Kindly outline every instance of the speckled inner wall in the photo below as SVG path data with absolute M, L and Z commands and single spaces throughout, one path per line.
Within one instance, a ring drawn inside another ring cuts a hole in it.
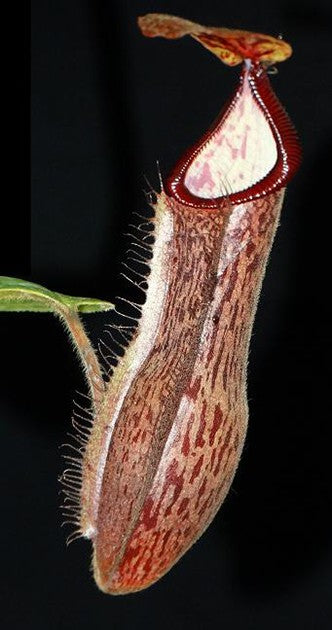
M 6 249 L 1 273 L 29 278 L 59 291 L 112 299 L 115 294 L 128 295 L 128 285 L 118 277 L 132 211 L 145 207 L 143 174 L 157 186 L 157 158 L 163 174 L 169 172 L 183 151 L 210 125 L 235 84 L 235 70 L 225 68 L 190 41 L 144 41 L 136 26 L 136 17 L 149 11 L 171 12 L 202 23 L 252 29 L 276 35 L 280 32 L 293 45 L 294 55 L 270 80 L 297 127 L 304 154 L 301 170 L 288 188 L 281 221 L 264 282 L 249 359 L 250 429 L 239 469 L 227 501 L 206 534 L 167 577 L 144 593 L 116 599 L 99 593 L 87 571 L 91 549 L 81 540 L 66 551 L 60 517 L 57 477 L 63 469 L 58 446 L 67 440 L 74 390 L 85 391 L 79 367 L 60 326 L 47 315 L 1 315 L 0 322 L 2 357 L 0 394 L 2 449 L 2 615 L 4 628 L 116 628 L 212 628 L 274 630 L 329 628 L 332 613 L 329 592 L 332 575 L 329 502 L 331 474 L 329 460 L 331 430 L 326 406 L 324 353 L 329 333 L 326 306 L 328 231 L 325 227 L 331 135 L 330 35 L 331 11 L 328 2 L 233 3 L 220 7 L 213 2 L 105 2 L 80 1 L 50 3 L 32 2 L 31 61 L 31 213 L 29 209 L 29 93 L 27 25 L 21 26 L 25 16 L 18 13 L 3 22 L 12 33 L 11 46 L 4 50 L 6 115 L 2 127 L 11 133 L 5 152 L 6 173 L 3 196 L 9 189 L 11 202 L 3 208 L 2 255 Z M 107 318 L 95 316 L 87 322 L 94 339 L 101 333 Z

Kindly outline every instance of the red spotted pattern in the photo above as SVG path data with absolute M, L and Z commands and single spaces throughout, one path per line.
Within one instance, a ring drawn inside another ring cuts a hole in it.
M 219 257 L 228 253 L 223 250 L 226 239 L 218 240 L 222 223 L 227 234 L 228 210 L 224 208 L 214 215 L 199 215 L 199 220 L 211 221 L 209 232 L 195 221 L 191 225 L 191 238 L 184 244 L 182 236 L 170 245 L 170 258 L 174 260 L 174 247 L 179 261 L 177 269 L 172 266 L 171 295 L 160 330 L 160 336 L 127 395 L 112 439 L 104 474 L 98 518 L 98 533 L 95 540 L 95 560 L 100 586 L 110 592 L 126 592 L 143 588 L 162 576 L 207 527 L 227 493 L 241 454 L 247 424 L 246 365 L 249 338 L 259 289 L 278 218 L 283 192 L 277 192 L 258 200 L 246 203 L 246 210 L 236 232 L 238 254 L 218 278 L 216 271 Z M 169 208 L 179 222 L 178 231 L 183 235 L 183 212 L 187 211 L 169 199 Z M 187 269 L 188 256 L 200 269 L 199 279 Z M 152 379 L 155 385 L 147 397 L 146 390 Z M 138 425 L 141 429 L 140 438 L 133 445 Z M 247 247 L 240 247 L 245 240 Z

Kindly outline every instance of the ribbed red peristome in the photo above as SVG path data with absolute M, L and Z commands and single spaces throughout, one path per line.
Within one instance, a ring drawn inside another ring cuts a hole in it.
M 252 186 L 236 193 L 229 192 L 228 199 L 231 204 L 238 204 L 264 196 L 285 186 L 295 173 L 298 168 L 301 157 L 301 150 L 296 131 L 286 112 L 274 92 L 266 72 L 260 63 L 253 63 L 249 69 L 244 64 L 238 87 L 234 94 L 223 108 L 215 123 L 202 138 L 185 153 L 175 166 L 166 181 L 165 186 L 167 194 L 184 204 L 194 207 L 212 209 L 219 208 L 225 197 L 211 198 L 201 198 L 194 195 L 188 190 L 184 183 L 186 172 L 205 144 L 215 132 L 217 128 L 221 127 L 241 94 L 243 87 L 244 76 L 247 75 L 253 95 L 270 125 L 277 147 L 277 160 L 274 166 L 266 176 Z

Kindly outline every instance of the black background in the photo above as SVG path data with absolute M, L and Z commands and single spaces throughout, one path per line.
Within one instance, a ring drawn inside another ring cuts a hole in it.
M 283 36 L 293 44 L 294 55 L 271 81 L 296 125 L 303 145 L 303 165 L 288 189 L 281 222 L 266 275 L 252 340 L 249 370 L 250 427 L 242 459 L 230 495 L 209 530 L 168 575 L 144 593 L 115 598 L 98 592 L 89 570 L 91 552 L 87 541 L 78 541 L 66 550 L 60 515 L 57 477 L 63 469 L 58 446 L 67 440 L 74 390 L 86 391 L 78 364 L 59 323 L 47 315 L 0 315 L 1 362 L 0 395 L 1 431 L 1 627 L 8 629 L 134 629 L 144 628 L 252 630 L 328 629 L 332 625 L 331 472 L 330 386 L 325 372 L 329 330 L 326 304 L 330 291 L 330 236 L 331 76 L 331 10 L 327 1 L 225 2 L 56 0 L 32 2 L 31 205 L 30 215 L 29 132 L 29 15 L 18 5 L 3 22 L 2 39 L 9 35 L 3 54 L 3 134 L 10 132 L 4 151 L 1 247 L 4 258 L 1 274 L 22 276 L 63 292 L 112 299 L 116 293 L 129 291 L 118 277 L 126 240 L 121 237 L 133 211 L 145 207 L 143 173 L 157 186 L 156 159 L 165 174 L 181 154 L 204 131 L 235 84 L 237 71 L 225 67 L 190 39 L 173 42 L 143 39 L 136 26 L 136 16 L 151 11 L 174 13 L 202 23 L 257 30 Z M 108 318 L 91 315 L 86 322 L 96 340 Z

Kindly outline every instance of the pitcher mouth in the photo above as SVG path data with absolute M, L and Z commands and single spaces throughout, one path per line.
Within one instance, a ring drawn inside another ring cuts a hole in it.
M 296 132 L 287 114 L 273 91 L 265 68 L 261 63 L 245 60 L 238 86 L 230 99 L 206 134 L 182 156 L 167 179 L 165 188 L 168 195 L 188 206 L 211 209 L 220 208 L 226 196 L 231 204 L 238 204 L 264 196 L 285 186 L 299 166 L 301 152 Z

